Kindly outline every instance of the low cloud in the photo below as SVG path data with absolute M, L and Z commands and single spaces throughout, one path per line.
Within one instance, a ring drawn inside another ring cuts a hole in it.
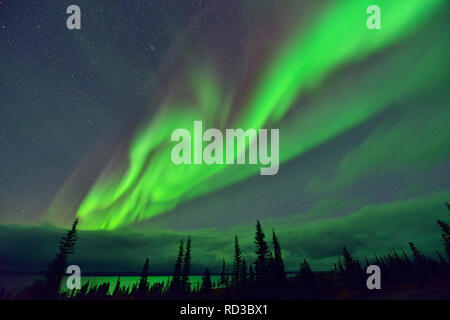
M 439 230 L 435 222 L 437 218 L 448 220 L 448 212 L 443 204 L 448 196 L 448 192 L 437 192 L 424 197 L 412 198 L 380 205 L 368 205 L 354 213 L 341 217 L 326 218 L 309 222 L 302 222 L 302 216 L 288 218 L 284 221 L 267 219 L 262 222 L 267 241 L 271 242 L 271 229 L 275 229 L 281 243 L 287 270 L 297 271 L 299 262 L 304 258 L 308 259 L 316 270 L 329 270 L 345 244 L 356 256 L 381 254 L 390 249 L 407 249 L 407 241 L 415 242 L 420 249 L 432 255 L 435 248 L 441 250 Z M 82 270 L 91 272 L 106 271 L 110 272 L 139 271 L 146 257 L 150 258 L 151 272 L 171 272 L 176 256 L 179 240 L 191 235 L 192 241 L 192 260 L 194 272 L 200 272 L 209 266 L 213 271 L 219 272 L 222 258 L 232 262 L 234 235 L 238 235 L 244 256 L 251 263 L 254 259 L 254 225 L 239 225 L 234 227 L 211 229 L 199 229 L 181 232 L 171 230 L 142 232 L 116 231 L 79 231 L 79 240 L 76 247 L 76 253 L 70 257 L 70 263 L 81 265 Z M 38 271 L 46 267 L 57 251 L 58 239 L 64 234 L 65 230 L 47 226 L 34 227 L 17 225 L 2 225 L 0 229 L 0 237 L 5 245 L 0 247 L 0 271 Z

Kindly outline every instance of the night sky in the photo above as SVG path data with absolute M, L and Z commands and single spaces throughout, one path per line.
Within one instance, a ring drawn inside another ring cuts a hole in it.
M 428 254 L 441 247 L 436 218 L 449 216 L 443 202 L 449 201 L 450 176 L 448 62 L 448 8 L 442 0 L 242 1 L 156 1 L 0 1 L 0 271 L 22 270 L 35 271 L 48 263 L 57 248 L 57 240 L 78 216 L 80 220 L 80 239 L 72 262 L 89 271 L 136 271 L 148 255 L 152 271 L 169 271 L 175 258 L 178 239 L 184 235 L 193 237 L 193 270 L 217 269 L 223 257 L 231 260 L 234 235 L 238 235 L 247 261 L 253 261 L 253 237 L 255 221 L 259 218 L 267 234 L 277 230 L 288 270 L 296 270 L 301 259 L 308 258 L 315 269 L 329 269 L 344 244 L 357 255 L 383 253 L 387 250 L 405 248 L 410 240 Z M 202 120 L 205 128 L 280 128 L 280 167 L 277 175 L 261 176 L 257 165 L 174 165 L 170 158 L 170 133 L 177 128 L 191 129 L 194 120 Z M 73 3 L 81 6 L 81 30 L 66 29 L 66 8 Z M 368 30 L 366 7 L 372 4 L 380 5 L 382 30 Z

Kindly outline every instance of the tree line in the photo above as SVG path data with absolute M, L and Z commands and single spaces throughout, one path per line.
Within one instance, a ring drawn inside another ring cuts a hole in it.
M 208 267 L 204 271 L 201 284 L 193 285 L 190 280 L 191 272 L 191 251 L 192 242 L 189 236 L 186 243 L 181 238 L 174 264 L 171 281 L 149 284 L 149 259 L 146 258 L 138 281 L 130 287 L 122 285 L 120 276 L 112 289 L 109 283 L 97 284 L 86 283 L 78 290 L 61 290 L 61 285 L 67 265 L 68 256 L 74 253 L 75 245 L 78 239 L 77 230 L 78 220 L 75 220 L 70 230 L 59 240 L 59 251 L 43 273 L 43 279 L 37 280 L 29 287 L 13 292 L 0 291 L 0 298 L 5 299 L 183 299 L 288 299 L 347 298 L 367 296 L 366 279 L 366 268 L 370 265 L 378 265 L 382 271 L 383 288 L 407 288 L 406 284 L 421 286 L 437 278 L 444 279 L 448 282 L 450 278 L 450 223 L 437 219 L 445 256 L 439 251 L 435 251 L 437 259 L 433 259 L 425 254 L 413 243 L 409 242 L 410 255 L 404 251 L 388 250 L 382 255 L 375 254 L 372 258 L 356 259 L 344 244 L 341 254 L 329 272 L 313 272 L 309 263 L 305 258 L 300 264 L 298 273 L 290 277 L 286 275 L 280 242 L 273 229 L 270 248 L 261 224 L 257 220 L 254 240 L 255 250 L 255 260 L 249 264 L 242 253 L 237 235 L 234 239 L 234 253 L 230 271 L 223 257 L 220 277 L 217 283 L 213 282 Z M 450 205 L 445 203 L 449 211 Z

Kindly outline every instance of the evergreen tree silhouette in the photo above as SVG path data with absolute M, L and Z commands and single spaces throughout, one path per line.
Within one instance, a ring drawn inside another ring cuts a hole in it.
M 411 264 L 411 262 L 408 256 L 404 250 L 405 249 L 401 249 L 402 253 L 402 257 L 404 262 L 408 264 Z
M 207 267 L 204 273 L 202 283 L 202 287 L 201 291 L 205 294 L 209 295 L 211 293 L 212 285 L 211 280 L 210 273 L 208 268 Z
M 271 281 L 271 284 L 267 283 L 267 285 L 273 286 L 273 277 L 274 261 L 274 257 L 272 252 L 269 252 L 269 257 L 268 255 L 267 261 L 268 265 L 267 266 L 267 280 Z
M 354 259 L 350 253 L 349 252 L 345 245 L 343 247 L 343 254 L 344 266 L 344 270 L 351 273 L 355 273 L 359 271 L 361 268 L 359 263 L 358 260 Z
M 421 265 L 425 263 L 426 263 L 427 260 L 425 256 L 422 252 L 418 250 L 414 244 L 415 243 L 409 242 L 409 245 L 413 255 L 414 261 L 416 264 Z
M 181 293 L 182 289 L 182 266 L 184 250 L 184 246 L 183 239 L 180 239 L 179 249 L 177 258 L 174 267 L 173 275 L 171 283 L 169 290 L 172 295 L 177 295 Z
M 269 278 L 269 267 L 271 255 L 265 240 L 265 235 L 262 229 L 261 225 L 259 221 L 257 221 L 256 228 L 255 240 L 256 250 L 256 259 L 254 264 L 255 266 L 255 281 L 260 285 L 266 282 Z
M 183 271 L 182 276 L 182 288 L 183 292 L 190 292 L 190 282 L 189 278 L 191 271 L 191 241 L 190 237 L 188 237 L 184 259 Z
M 281 249 L 279 242 L 274 230 L 273 231 L 273 241 L 274 255 L 272 269 L 272 276 L 275 285 L 282 286 L 285 284 L 286 278 L 284 263 L 282 258 Z
M 111 294 L 109 293 L 110 283 L 85 283 L 81 289 L 68 292 L 60 292 L 61 281 L 64 275 L 68 255 L 72 254 L 78 237 L 76 227 L 79 220 L 75 220 L 71 228 L 59 242 L 59 251 L 44 273 L 45 279 L 18 293 L 6 293 L 0 287 L 0 298 L 20 298 L 101 299 L 110 297 L 128 299 L 135 297 L 156 299 L 175 298 L 180 297 L 190 299 L 198 297 L 208 298 L 212 295 L 219 298 L 264 298 L 273 297 L 273 291 L 283 278 L 287 286 L 285 290 L 276 291 L 275 296 L 282 298 L 307 298 L 321 297 L 328 298 L 328 289 L 340 296 L 343 292 L 347 298 L 357 297 L 362 286 L 365 291 L 365 273 L 361 265 L 367 266 L 371 264 L 366 256 L 363 264 L 352 256 L 345 246 L 332 271 L 315 276 L 306 258 L 301 264 L 297 277 L 293 279 L 286 276 L 279 242 L 274 229 L 272 233 L 273 255 L 268 248 L 260 222 L 256 223 L 255 243 L 256 247 L 256 260 L 247 273 L 247 263 L 243 257 L 237 235 L 234 242 L 234 254 L 231 283 L 239 290 L 214 290 L 209 269 L 205 269 L 202 281 L 191 286 L 189 278 L 191 271 L 191 240 L 189 236 L 185 247 L 181 238 L 174 269 L 172 281 L 156 283 L 149 287 L 148 281 L 149 269 L 149 259 L 145 260 L 139 282 L 133 284 L 129 287 L 122 286 L 119 276 Z M 438 261 L 427 256 L 417 249 L 413 242 L 408 242 L 412 255 L 411 259 L 402 248 L 400 254 L 393 249 L 389 249 L 381 255 L 374 254 L 374 261 L 383 271 L 383 281 L 391 286 L 406 283 L 415 283 L 410 280 L 434 280 L 423 284 L 435 283 L 448 277 L 449 264 L 437 249 L 436 252 Z M 446 252 L 449 245 L 450 228 L 447 222 L 437 220 Z M 221 286 L 229 286 L 228 269 L 223 258 L 220 279 Z M 343 288 L 341 280 L 345 280 Z M 346 288 L 351 290 L 342 292 Z
M 114 297 L 118 297 L 120 295 L 121 289 L 120 276 L 119 276 L 116 282 L 115 289 L 114 287 L 113 295 Z
M 222 268 L 220 278 L 220 282 L 221 286 L 227 287 L 228 285 L 228 279 L 226 269 L 226 265 L 224 257 L 222 263 Z
M 238 238 L 239 237 L 235 236 L 235 241 L 234 248 L 235 246 L 234 255 L 233 265 L 232 282 L 232 287 L 236 287 L 240 285 L 240 277 L 242 261 L 241 251 L 240 248 Z
M 252 285 L 255 281 L 255 275 L 253 270 L 253 266 L 251 264 L 249 268 L 249 273 L 248 280 L 250 285 Z
M 44 271 L 45 279 L 43 286 L 43 294 L 45 298 L 54 298 L 58 296 L 62 279 L 65 273 L 65 269 L 67 266 L 67 258 L 69 254 L 73 254 L 75 245 L 78 238 L 77 229 L 78 219 L 75 219 L 70 230 L 60 239 L 59 244 L 59 251 L 53 261 L 49 264 L 48 269 Z
M 310 265 L 306 259 L 305 258 L 303 262 L 300 266 L 298 276 L 299 281 L 300 279 L 300 284 L 303 294 L 304 297 L 315 297 L 317 293 L 317 290 L 315 282 L 315 278 L 311 268 Z
M 338 273 L 344 273 L 344 269 L 345 270 L 341 260 L 341 258 L 339 255 L 338 260 L 336 264 L 336 269 Z
M 227 266 L 225 274 L 225 280 L 227 287 L 230 287 L 231 281 L 230 276 L 230 272 L 228 266 Z
M 347 249 L 345 245 L 343 247 L 343 265 L 340 266 L 343 268 L 343 273 L 346 281 L 347 287 L 354 288 L 362 286 L 363 281 L 362 280 L 363 273 L 362 272 L 362 268 L 358 260 L 352 257 L 352 256 Z M 340 264 L 340 259 L 339 262 Z
M 142 271 L 137 290 L 136 296 L 139 298 L 144 298 L 147 294 L 149 287 L 148 281 L 149 267 L 149 260 L 150 259 L 146 258 Z
M 447 261 L 446 261 L 438 250 L 435 250 L 435 252 L 438 257 L 440 263 L 445 266 L 447 265 Z
M 431 261 L 427 259 L 427 257 L 419 250 L 416 247 L 413 242 L 408 242 L 409 245 L 413 255 L 413 259 L 414 263 L 412 267 L 414 274 L 416 279 L 420 281 L 425 281 L 431 271 L 429 267 Z
M 437 222 L 441 230 L 442 243 L 444 247 L 447 257 L 448 261 L 450 261 L 450 226 L 445 222 L 438 219 Z
M 371 265 L 366 255 L 365 257 L 364 255 L 365 265 L 366 270 L 368 266 Z
M 240 275 L 240 283 L 242 287 L 246 287 L 247 285 L 247 266 L 246 261 L 243 257 L 242 261 Z

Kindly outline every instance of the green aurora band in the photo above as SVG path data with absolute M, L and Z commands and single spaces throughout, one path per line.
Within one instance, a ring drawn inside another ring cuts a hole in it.
M 120 168 L 112 165 L 106 167 L 79 207 L 77 213 L 83 229 L 113 229 L 163 213 L 174 208 L 181 203 L 234 184 L 260 173 L 257 165 L 174 165 L 169 158 L 174 143 L 170 143 L 170 135 L 175 128 L 185 128 L 193 132 L 193 120 L 203 120 L 203 128 L 280 128 L 280 163 L 285 163 L 361 124 L 398 101 L 406 99 L 418 91 L 431 90 L 448 76 L 447 68 L 442 68 L 446 63 L 448 48 L 446 41 L 435 41 L 426 38 L 414 39 L 415 34 L 421 30 L 442 7 L 444 0 L 380 0 L 376 2 L 381 7 L 382 29 L 371 31 L 366 28 L 366 9 L 374 1 L 358 0 L 345 0 L 324 4 L 315 17 L 304 26 L 293 28 L 295 32 L 287 34 L 265 61 L 245 100 L 236 102 L 236 90 L 222 83 L 213 63 L 198 63 L 192 60 L 186 67 L 186 76 L 182 85 L 193 93 L 193 99 L 178 98 L 176 94 L 168 93 L 157 114 L 136 131 L 130 143 L 127 163 Z M 356 74 L 342 83 L 333 82 L 333 75 L 375 57 L 379 58 L 385 72 L 382 77 L 369 76 L 357 68 Z M 424 50 L 408 50 L 407 43 L 413 40 L 420 43 Z M 413 70 L 401 62 L 405 59 L 418 61 Z M 302 99 L 309 96 L 307 107 L 302 106 Z M 319 90 L 324 90 L 326 94 L 315 94 Z

